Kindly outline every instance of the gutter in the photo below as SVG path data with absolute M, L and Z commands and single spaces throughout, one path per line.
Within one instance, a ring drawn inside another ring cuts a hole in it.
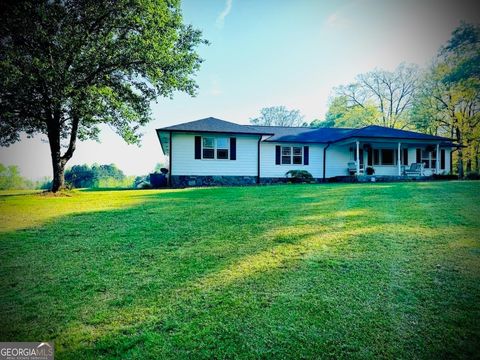
M 262 138 L 262 136 L 260 136 L 258 140 L 257 153 L 257 184 L 260 184 L 260 150 L 261 146 L 260 146 Z
M 169 148 L 169 169 L 168 184 L 171 188 L 172 184 L 172 146 L 172 132 L 170 132 L 169 135 L 169 143 L 170 141 Z
M 331 142 L 328 142 L 326 147 L 324 147 L 323 152 L 323 181 L 327 180 L 326 179 L 326 152 L 329 147 L 331 144 Z

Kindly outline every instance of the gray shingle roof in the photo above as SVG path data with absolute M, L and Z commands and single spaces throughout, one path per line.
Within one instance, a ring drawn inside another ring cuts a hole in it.
M 342 138 L 355 129 L 341 128 L 320 128 L 298 127 L 289 127 L 267 126 L 250 126 L 260 130 L 262 129 L 275 133 L 265 141 L 278 142 L 291 142 L 314 143 L 323 143 L 335 141 Z
M 331 143 L 351 138 L 374 138 L 397 139 L 420 140 L 440 140 L 448 144 L 452 144 L 452 139 L 409 131 L 389 128 L 380 126 L 372 125 L 357 129 L 347 128 L 320 128 L 298 127 L 265 126 L 247 125 L 242 125 L 211 117 L 184 123 L 177 125 L 157 129 L 157 132 L 169 131 L 182 132 L 234 133 L 241 134 L 264 135 L 271 135 L 264 141 L 277 142 L 321 143 Z
M 266 131 L 269 129 L 258 130 L 253 127 L 246 125 L 242 125 L 230 122 L 212 117 L 202 119 L 198 120 L 184 123 L 172 126 L 157 129 L 157 131 L 167 131 L 190 132 L 203 132 L 226 133 L 254 134 L 261 135 L 269 135 L 274 134 L 270 131 Z

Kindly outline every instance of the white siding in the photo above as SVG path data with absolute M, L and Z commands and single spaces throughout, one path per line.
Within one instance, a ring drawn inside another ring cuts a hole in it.
M 177 133 L 172 133 L 172 175 L 196 175 L 251 176 L 257 176 L 257 156 L 258 136 L 244 135 L 223 135 L 219 134 L 214 136 L 237 137 L 237 147 L 236 152 L 237 160 L 225 160 L 195 159 L 194 148 L 194 136 L 203 134 Z M 283 178 L 288 170 L 307 170 L 316 178 L 323 178 L 323 156 L 324 144 L 294 144 L 262 142 L 260 155 L 261 161 L 261 178 Z M 348 162 L 353 161 L 353 154 L 350 150 L 353 144 L 329 145 L 326 154 L 326 177 L 343 176 L 348 175 Z M 286 146 L 309 146 L 309 165 L 275 165 L 275 145 Z M 376 175 L 398 175 L 398 166 L 382 166 L 374 165 Z M 416 152 L 417 146 L 413 144 L 402 144 L 402 147 L 408 146 L 408 164 L 416 162 Z M 450 171 L 450 148 L 445 148 L 445 169 L 440 170 L 445 173 Z M 373 147 L 380 148 L 396 148 L 396 143 L 386 143 L 382 144 L 374 144 Z M 367 155 L 365 151 L 364 164 L 367 165 Z M 204 136 L 213 136 L 208 133 Z M 440 154 L 437 160 L 440 161 Z
M 236 160 L 195 159 L 195 136 L 203 134 L 179 133 L 172 133 L 172 175 L 202 175 L 207 176 L 212 175 L 235 176 L 257 176 L 257 156 L 258 136 L 219 134 L 218 135 L 204 134 L 206 136 L 236 137 Z
M 287 171 L 292 170 L 305 170 L 311 173 L 314 178 L 323 178 L 323 145 L 315 144 L 296 144 L 261 142 L 261 178 L 284 178 Z M 297 165 L 293 164 L 285 165 L 276 165 L 276 151 L 275 149 L 276 145 L 285 146 L 309 146 L 309 165 Z
M 348 175 L 348 162 L 353 161 L 353 157 L 350 151 L 350 145 L 332 145 L 327 149 L 326 156 L 326 177 L 344 176 Z

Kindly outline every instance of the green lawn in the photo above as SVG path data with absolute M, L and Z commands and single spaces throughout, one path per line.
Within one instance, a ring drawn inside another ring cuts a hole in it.
M 36 194 L 6 193 L 0 196 L 0 341 L 29 341 L 54 340 L 57 359 L 137 358 L 141 359 L 184 358 L 469 358 L 478 356 L 480 337 L 480 182 L 471 182 L 305 185 L 169 190 L 74 192 L 70 197 L 52 197 Z

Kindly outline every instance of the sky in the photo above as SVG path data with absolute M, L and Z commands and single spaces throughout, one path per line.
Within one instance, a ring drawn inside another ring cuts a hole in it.
M 473 1 L 419 0 L 328 0 L 185 0 L 182 4 L 184 22 L 200 29 L 210 44 L 197 49 L 204 61 L 195 78 L 199 88 L 196 98 L 177 92 L 173 99 L 158 99 L 152 106 L 153 121 L 143 128 L 141 146 L 128 145 L 107 126 L 102 127 L 101 142 L 87 141 L 77 143 L 77 150 L 67 166 L 78 164 L 107 164 L 114 163 L 128 175 L 140 175 L 150 173 L 156 164 L 165 161 L 154 129 L 211 116 L 246 125 L 263 107 L 283 105 L 291 109 L 299 109 L 307 121 L 324 118 L 333 87 L 354 81 L 356 75 L 375 69 L 393 70 L 402 62 L 428 66 L 440 47 L 448 41 L 452 31 L 463 21 L 479 24 L 479 12 Z M 46 137 L 40 135 L 30 139 L 23 136 L 21 141 L 7 148 L 0 148 L 0 162 L 7 165 L 18 165 L 23 176 L 35 180 L 52 174 L 49 149 Z

